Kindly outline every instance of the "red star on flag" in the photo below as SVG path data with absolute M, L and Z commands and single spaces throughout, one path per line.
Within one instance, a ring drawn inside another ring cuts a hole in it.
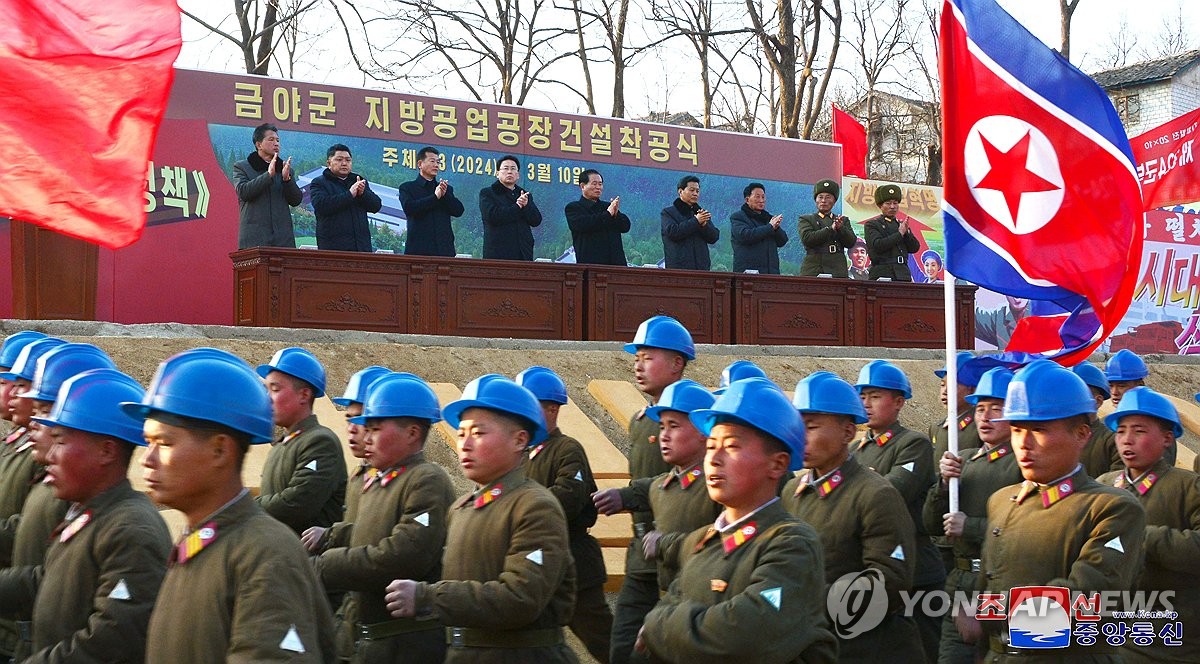
M 1021 196 L 1027 192 L 1053 191 L 1060 188 L 1027 168 L 1027 159 L 1031 136 L 1027 131 L 1024 136 L 1007 151 L 1002 151 L 994 145 L 984 136 L 980 136 L 991 168 L 985 177 L 975 187 L 1002 192 L 1013 220 L 1017 219 Z

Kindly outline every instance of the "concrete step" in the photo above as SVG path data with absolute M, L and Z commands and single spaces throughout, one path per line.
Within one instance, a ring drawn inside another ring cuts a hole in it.
M 589 382 L 587 387 L 588 391 L 607 412 L 617 421 L 624 430 L 628 431 L 629 423 L 634 414 L 646 407 L 648 403 L 644 395 L 638 390 L 634 384 L 626 381 L 606 380 L 595 379 Z

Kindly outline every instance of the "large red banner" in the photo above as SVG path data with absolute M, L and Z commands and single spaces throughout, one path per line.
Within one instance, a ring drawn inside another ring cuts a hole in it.
M 1147 210 L 1162 207 L 1167 207 L 1200 200 L 1200 167 L 1194 158 L 1194 144 L 1200 125 L 1200 109 L 1192 111 L 1129 140 L 1138 166 L 1138 174 L 1142 184 L 1144 205 Z

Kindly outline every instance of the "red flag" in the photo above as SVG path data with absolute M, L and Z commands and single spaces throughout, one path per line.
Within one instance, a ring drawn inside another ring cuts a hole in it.
M 164 114 L 173 76 L 172 66 L 181 46 L 179 9 L 174 0 L 105 0 L 101 3 L 64 0 L 0 0 L 0 99 L 0 153 L 5 155 L 0 171 L 0 214 L 36 224 L 115 249 L 136 241 L 145 225 L 144 197 L 147 165 L 158 126 Z
M 853 176 L 866 179 L 867 175 L 866 167 L 867 147 L 866 129 L 852 116 L 832 105 L 832 130 L 833 142 L 841 144 L 843 149 L 843 176 Z
M 1194 157 L 1194 143 L 1200 131 L 1200 108 L 1148 131 L 1129 140 L 1138 166 L 1138 175 L 1141 180 L 1145 210 L 1200 201 L 1200 167 Z

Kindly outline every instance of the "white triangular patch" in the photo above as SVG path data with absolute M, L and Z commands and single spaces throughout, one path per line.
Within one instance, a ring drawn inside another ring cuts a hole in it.
M 306 650 L 299 636 L 294 624 L 293 624 L 279 645 L 279 649 L 304 654 Z
M 890 555 L 890 557 L 897 560 L 904 561 L 906 558 L 903 550 L 902 545 L 897 545 L 896 547 Z
M 781 609 L 781 587 L 776 587 L 760 591 L 760 595 L 778 611 Z
M 1125 553 L 1122 543 L 1118 535 L 1104 545 L 1104 546 L 1122 553 Z
M 304 468 L 315 472 L 317 469 L 317 463 L 316 459 L 314 459 L 304 466 Z
M 577 481 L 581 481 L 583 480 L 582 476 L 581 471 L 577 471 L 577 472 L 574 478 Z
M 915 462 L 911 462 L 901 465 L 901 467 L 911 473 L 914 472 Z
M 113 588 L 108 597 L 115 600 L 130 600 L 132 598 L 125 580 L 121 579 Z
M 415 521 L 423 526 L 428 527 L 429 523 L 429 514 L 430 513 L 426 512 L 414 518 L 414 522 Z
M 529 560 L 540 566 L 543 565 L 543 552 L 540 548 L 528 554 L 525 558 Z

